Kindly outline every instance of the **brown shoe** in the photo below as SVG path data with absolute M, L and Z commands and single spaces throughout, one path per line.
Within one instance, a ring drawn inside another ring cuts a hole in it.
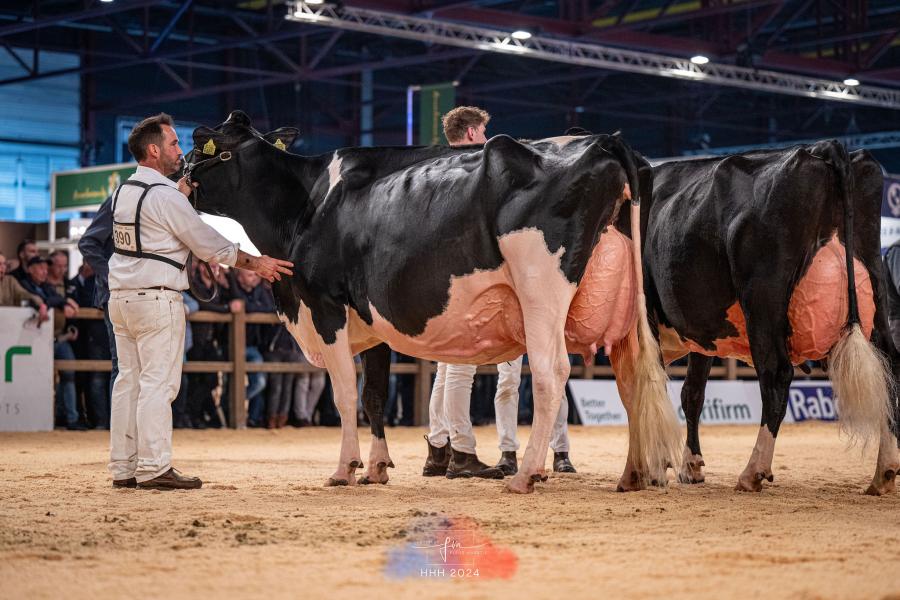
M 424 466 L 422 475 L 426 477 L 439 476 L 443 476 L 446 474 L 448 465 L 450 461 L 449 443 L 442 447 L 437 447 L 430 444 L 427 435 L 424 436 L 429 449 L 428 457 Z
M 507 476 L 515 475 L 518 471 L 516 451 L 502 451 L 501 458 L 495 466 L 503 472 Z
M 182 489 L 197 489 L 202 486 L 202 482 L 199 478 L 186 476 L 181 475 L 176 469 L 170 468 L 169 470 L 153 479 L 143 482 L 138 482 L 137 487 L 143 489 L 157 489 L 161 490 Z
M 450 479 L 475 477 L 489 479 L 503 479 L 504 475 L 503 471 L 496 467 L 492 467 L 482 462 L 478 459 L 476 454 L 468 454 L 451 449 L 452 457 L 446 471 L 446 477 Z
M 288 421 L 288 414 L 278 415 L 277 426 L 276 424 L 277 428 L 283 428 L 287 425 Z
M 137 488 L 137 483 L 136 478 L 132 477 L 125 479 L 113 480 L 112 485 L 115 488 Z

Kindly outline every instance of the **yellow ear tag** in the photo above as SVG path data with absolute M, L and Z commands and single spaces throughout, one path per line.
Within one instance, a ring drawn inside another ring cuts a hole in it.
M 274 142 L 274 146 L 279 149 L 283 151 L 287 150 L 286 149 L 286 146 L 283 141 L 279 138 Z
M 210 138 L 203 147 L 202 152 L 209 155 L 214 155 L 216 151 L 216 147 L 212 139 Z

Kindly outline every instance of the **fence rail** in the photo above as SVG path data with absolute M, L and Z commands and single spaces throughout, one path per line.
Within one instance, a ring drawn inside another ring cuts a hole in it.
M 311 373 L 323 370 L 308 363 L 278 362 L 250 363 L 246 362 L 246 324 L 279 324 L 279 320 L 275 314 L 234 312 L 225 314 L 205 311 L 198 311 L 187 316 L 188 322 L 223 323 L 229 325 L 229 361 L 186 361 L 183 366 L 184 373 L 203 373 L 220 372 L 232 374 L 234 381 L 243 381 L 248 373 Z M 414 423 L 418 425 L 427 424 L 431 379 L 437 368 L 432 361 L 417 359 L 415 363 L 392 363 L 389 371 L 393 374 L 409 374 L 415 377 Z M 711 367 L 710 378 L 730 380 L 757 377 L 753 367 L 744 366 L 733 358 L 724 359 L 724 365 Z M 246 421 L 245 385 L 229 385 L 230 427 L 241 428 Z M 54 370 L 79 371 L 111 371 L 111 360 L 54 360 Z M 572 365 L 570 377 L 579 379 L 614 378 L 611 366 L 591 365 Z M 81 308 L 75 318 L 92 320 L 103 319 L 103 312 L 97 309 Z M 687 367 L 671 365 L 666 370 L 670 377 L 685 377 Z M 818 368 L 814 368 L 809 376 L 795 368 L 795 375 L 816 378 L 827 378 L 826 373 Z M 477 374 L 496 374 L 496 368 L 491 365 L 477 367 Z M 523 374 L 531 374 L 528 365 L 523 365 Z M 361 373 L 361 365 L 356 364 L 357 373 Z

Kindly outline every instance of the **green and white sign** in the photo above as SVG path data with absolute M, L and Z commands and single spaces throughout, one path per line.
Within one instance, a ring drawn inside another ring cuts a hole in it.
M 53 382 L 53 327 L 52 320 L 37 326 L 34 309 L 29 308 L 5 308 L 0 308 L 0 356 L 2 360 L 0 378 L 0 431 L 48 431 L 53 429 L 54 407 Z
M 133 163 L 116 164 L 87 168 L 71 171 L 53 173 L 53 187 L 52 210 L 56 211 L 76 209 L 87 206 L 96 206 L 102 203 L 118 186 L 135 172 L 137 165 Z
M 420 90 L 419 135 L 419 145 L 435 145 L 448 143 L 443 133 L 442 117 L 455 107 L 455 88 L 452 82 L 422 86 Z

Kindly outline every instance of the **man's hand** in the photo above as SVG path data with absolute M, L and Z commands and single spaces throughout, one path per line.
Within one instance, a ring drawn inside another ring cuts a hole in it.
M 235 313 L 244 312 L 244 302 L 239 299 L 235 299 L 230 301 L 229 306 L 231 312 Z
M 192 183 L 188 183 L 187 176 L 183 176 L 177 183 L 178 189 L 181 193 L 187 197 L 190 197 L 191 193 L 200 185 L 196 182 Z
M 63 308 L 64 316 L 69 319 L 74 318 L 77 313 L 77 310 L 67 303 Z
M 43 303 L 38 307 L 38 312 L 39 322 L 42 323 L 48 321 L 50 317 L 47 305 Z
M 280 281 L 282 274 L 290 276 L 294 274 L 291 269 L 294 266 L 292 262 L 274 258 L 264 255 L 260 257 L 255 257 L 239 250 L 238 260 L 235 266 L 242 269 L 254 271 L 269 282 Z

